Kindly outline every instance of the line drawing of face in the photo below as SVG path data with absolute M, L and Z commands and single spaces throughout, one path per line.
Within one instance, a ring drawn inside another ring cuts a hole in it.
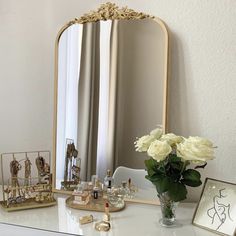
M 233 220 L 230 214 L 231 207 L 230 203 L 224 202 L 224 201 L 228 194 L 224 193 L 227 190 L 224 188 L 219 190 L 219 194 L 218 195 L 214 195 L 212 200 L 213 202 L 213 207 L 209 208 L 207 211 L 207 215 L 212 219 L 211 223 L 215 228 L 216 226 L 216 231 L 218 231 L 222 225 L 227 221 L 225 220 L 229 220 L 233 222 Z

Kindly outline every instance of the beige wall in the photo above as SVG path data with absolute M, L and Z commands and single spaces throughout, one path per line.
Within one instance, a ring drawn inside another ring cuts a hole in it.
M 236 177 L 235 173 L 236 167 L 235 155 L 236 151 L 236 96 L 235 90 L 236 84 L 236 68 L 235 64 L 236 46 L 236 16 L 235 12 L 236 0 L 200 0 L 196 1 L 182 0 L 178 1 L 172 0 L 151 0 L 147 1 L 139 0 L 114 1 L 121 6 L 126 5 L 137 10 L 158 16 L 166 22 L 171 32 L 171 48 L 170 111 L 169 125 L 172 131 L 182 135 L 194 135 L 205 136 L 213 140 L 218 147 L 216 153 L 217 159 L 209 164 L 202 175 L 225 180 L 236 182 Z M 67 21 L 91 9 L 95 9 L 103 1 L 61 0 L 43 0 L 39 1 L 33 0 L 0 0 L 0 110 L 0 152 L 5 152 L 13 150 L 38 149 L 52 149 L 53 96 L 54 40 L 59 29 Z M 189 199 L 197 199 L 200 193 L 199 189 L 190 190 Z

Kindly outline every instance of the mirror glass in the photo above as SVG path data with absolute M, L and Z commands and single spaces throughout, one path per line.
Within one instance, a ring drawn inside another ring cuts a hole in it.
M 56 163 L 55 170 L 55 185 L 57 190 L 72 190 L 64 183 L 69 180 L 71 188 L 79 175 L 81 181 L 90 181 L 92 175 L 96 175 L 103 181 L 108 169 L 113 172 L 119 165 L 131 168 L 144 168 L 145 155 L 137 154 L 134 148 L 134 140 L 158 125 L 162 125 L 165 131 L 166 119 L 166 94 L 167 68 L 167 34 L 162 25 L 155 20 L 150 18 L 139 20 L 111 20 L 80 24 L 73 24 L 63 29 L 59 34 L 56 45 L 56 91 L 55 138 L 55 159 Z

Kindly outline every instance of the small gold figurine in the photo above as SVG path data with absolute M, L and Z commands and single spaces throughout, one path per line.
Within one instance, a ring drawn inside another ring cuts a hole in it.
M 27 155 L 26 154 L 26 158 L 24 162 L 25 168 L 25 186 L 29 186 L 30 184 L 31 172 L 31 168 L 32 164 Z
M 46 163 L 45 159 L 41 156 L 39 154 L 35 161 L 37 167 L 38 173 L 38 175 L 39 183 L 43 183 L 44 182 L 43 179 L 44 177 L 44 180 L 48 180 L 49 178 L 50 171 L 50 167 L 48 163 Z
M 13 154 L 13 160 L 10 162 L 10 166 L 11 180 L 12 183 L 11 184 L 14 189 L 13 192 L 13 197 L 16 197 L 16 189 L 18 190 L 18 194 L 20 195 L 20 191 L 19 187 L 20 187 L 18 179 L 18 173 L 21 169 L 22 167 L 18 161 L 16 159 L 14 155 Z

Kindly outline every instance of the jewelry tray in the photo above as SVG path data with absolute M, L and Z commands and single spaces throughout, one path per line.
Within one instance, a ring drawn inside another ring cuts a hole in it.
M 73 203 L 74 197 L 75 196 L 70 196 L 70 197 L 66 199 L 66 206 L 71 208 L 90 211 L 104 212 L 105 208 L 105 204 L 106 200 L 102 198 L 94 200 L 92 200 L 86 205 L 82 205 Z M 125 202 L 124 205 L 121 207 L 117 207 L 110 205 L 109 210 L 111 212 L 117 212 L 123 210 L 125 207 Z

